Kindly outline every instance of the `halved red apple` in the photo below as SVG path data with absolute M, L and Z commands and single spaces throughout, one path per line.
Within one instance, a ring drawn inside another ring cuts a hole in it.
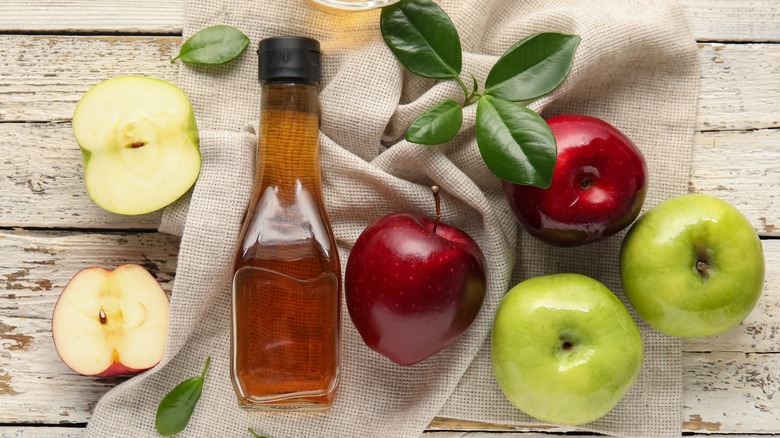
M 139 265 L 127 264 L 118 267 L 112 271 L 99 267 L 86 268 L 78 272 L 64 288 L 55 306 L 52 317 L 52 334 L 56 350 L 63 362 L 77 373 L 101 378 L 138 373 L 155 366 L 162 358 L 165 347 L 168 327 L 169 299 L 160 285 L 148 271 Z

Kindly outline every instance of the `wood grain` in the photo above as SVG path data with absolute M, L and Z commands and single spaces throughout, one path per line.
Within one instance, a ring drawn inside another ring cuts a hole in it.
M 0 191 L 0 226 L 124 229 L 155 229 L 159 223 L 160 213 L 139 216 L 125 216 L 109 213 L 93 203 L 87 194 L 83 182 L 81 157 L 69 124 L 25 124 L 9 123 L 0 125 L 0 156 Z M 711 132 L 697 133 L 695 137 L 690 185 L 692 191 L 716 196 L 734 204 L 745 214 L 759 233 L 766 236 L 780 236 L 780 165 L 775 158 L 780 138 L 780 130 L 757 130 L 742 132 Z
M 41 0 L 30 0 L 23 2 L 0 2 L 0 32 L 82 32 L 180 34 L 185 15 L 186 0 L 133 0 L 131 9 L 127 7 L 127 2 L 120 0 L 60 0 L 56 2 Z M 692 32 L 697 39 L 703 41 L 727 41 L 780 42 L 780 4 L 774 0 L 753 0 L 748 3 L 729 0 L 682 0 L 681 4 L 690 23 Z
M 175 276 L 178 238 L 152 232 L 133 232 L 158 226 L 159 213 L 135 217 L 113 215 L 94 205 L 84 191 L 79 154 L 68 125 L 75 104 L 84 92 L 100 80 L 126 74 L 145 74 L 176 82 L 179 66 L 168 62 L 179 47 L 187 0 L 31 0 L 0 2 L 0 194 L 0 288 L 0 437 L 82 437 L 96 400 L 122 379 L 98 380 L 73 374 L 57 357 L 50 338 L 50 317 L 54 302 L 69 278 L 82 267 L 137 262 L 153 272 L 169 292 Z M 695 37 L 699 42 L 702 75 L 690 190 L 719 196 L 740 208 L 761 235 L 780 237 L 780 214 L 776 200 L 780 182 L 777 160 L 780 128 L 780 4 L 777 0 L 680 0 Z M 740 326 L 717 337 L 683 341 L 683 429 L 696 436 L 757 438 L 780 432 L 780 346 L 780 240 L 763 240 L 767 261 L 766 287 L 758 307 Z M 508 438 L 537 438 L 554 436 L 563 429 L 521 429 L 437 417 L 426 438 L 487 438 L 497 435 Z M 55 231 L 50 228 L 73 228 L 79 231 Z M 38 231 L 15 228 L 40 227 Z
M 780 4 L 775 0 L 752 0 L 748 2 L 729 0 L 681 0 L 684 9 L 694 35 L 699 41 L 739 41 L 762 42 L 780 42 Z
M 132 262 L 140 263 L 154 273 L 165 289 L 170 291 L 174 280 L 179 239 L 160 233 L 79 233 L 17 230 L 0 233 L 0 283 L 5 285 L 0 294 L 0 416 L 9 423 L 83 423 L 89 420 L 95 401 L 122 379 L 99 380 L 74 374 L 59 360 L 53 347 L 50 332 L 50 316 L 57 296 L 72 275 L 82 268 L 93 265 L 112 266 Z M 779 309 L 780 293 L 780 240 L 764 240 L 767 259 L 767 286 L 760 304 L 742 325 L 725 334 L 711 338 L 705 342 L 685 341 L 683 357 L 684 383 L 682 422 L 686 430 L 727 433 L 767 433 L 780 429 L 780 397 L 775 396 L 780 388 L 780 366 L 775 334 L 780 332 L 780 321 L 776 316 Z M 517 429 L 499 425 L 490 425 L 438 418 L 432 424 L 432 429 L 517 431 Z
M 103 228 L 112 229 L 132 228 L 156 229 L 160 221 L 160 212 L 137 216 L 127 216 L 111 213 L 97 206 L 88 195 L 84 184 L 81 154 L 73 136 L 70 124 L 11 124 L 0 124 L 0 158 L 0 194 L 0 226 L 11 227 Z
M 695 135 L 690 185 L 690 191 L 713 195 L 733 204 L 746 216 L 760 234 L 766 236 L 780 236 L 780 163 L 777 159 L 780 142 L 780 129 L 769 130 L 706 132 L 700 132 Z
M 43 0 L 27 0 L 22 2 L 18 1 L 8 1 L 0 2 L 0 31 L 49 32 L 87 32 L 181 34 L 185 16 L 186 0 L 134 0 L 129 3 L 123 0 L 59 0 L 55 2 Z
M 122 75 L 146 75 L 170 81 L 176 81 L 180 65 L 169 62 L 178 50 L 180 37 L 96 36 L 52 36 L 0 35 L 0 93 L 0 122 L 46 122 L 69 121 L 77 102 L 86 91 L 100 81 Z
M 78 36 L 52 36 L 0 35 L 0 82 L 0 122 L 36 122 L 69 121 L 78 100 L 91 86 L 104 79 L 122 75 L 142 74 L 172 81 L 176 81 L 179 65 L 168 62 L 178 50 L 181 38 L 173 37 Z M 700 44 L 702 74 L 697 122 L 698 130 L 748 130 L 780 127 L 780 44 Z

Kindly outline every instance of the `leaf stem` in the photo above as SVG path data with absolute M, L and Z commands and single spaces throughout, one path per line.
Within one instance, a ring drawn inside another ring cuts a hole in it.
M 205 377 L 206 373 L 209 368 L 211 360 L 210 356 L 209 355 L 206 360 L 206 361 L 203 372 L 201 373 L 201 377 L 205 379 Z
M 465 106 L 470 99 L 472 95 L 469 91 L 465 83 L 459 76 L 455 75 L 454 78 L 457 82 L 463 91 L 465 96 L 464 105 Z

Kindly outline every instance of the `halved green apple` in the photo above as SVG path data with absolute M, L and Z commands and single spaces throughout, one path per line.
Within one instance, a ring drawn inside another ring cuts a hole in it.
M 73 132 L 82 152 L 84 163 L 84 178 L 87 191 L 96 204 L 111 212 L 129 215 L 143 214 L 157 210 L 173 202 L 189 190 L 199 175 L 201 163 L 198 132 L 192 106 L 186 94 L 176 86 L 163 80 L 140 76 L 122 76 L 99 83 L 86 92 L 76 106 L 72 120 Z

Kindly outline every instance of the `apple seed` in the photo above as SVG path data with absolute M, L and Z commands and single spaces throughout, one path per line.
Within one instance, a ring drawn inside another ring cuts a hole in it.
M 130 145 L 130 147 L 136 149 L 134 148 L 139 148 L 145 146 L 145 144 L 146 143 L 138 141 L 140 142 L 135 142 Z
M 106 324 L 107 322 L 107 318 L 105 313 L 104 310 L 101 309 L 99 313 L 99 320 L 101 324 Z

